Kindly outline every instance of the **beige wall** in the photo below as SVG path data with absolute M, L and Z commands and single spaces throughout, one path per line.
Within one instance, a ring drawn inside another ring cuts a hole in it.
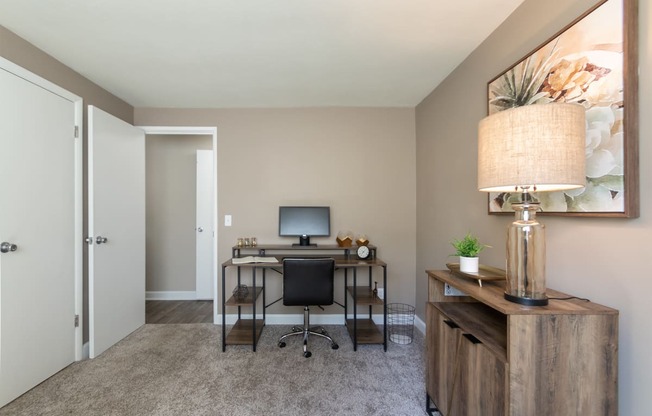
M 231 257 L 231 248 L 239 237 L 256 236 L 259 243 L 293 243 L 293 239 L 278 238 L 278 206 L 283 205 L 327 205 L 331 207 L 331 238 L 314 238 L 317 243 L 334 244 L 338 230 L 348 230 L 367 234 L 371 242 L 379 247 L 379 257 L 388 263 L 389 301 L 413 304 L 415 293 L 415 154 L 414 109 L 381 109 L 359 108 L 312 109 L 181 110 L 138 108 L 135 112 L 135 122 L 139 125 L 217 126 L 218 194 L 218 254 L 220 263 Z M 280 293 L 279 279 L 271 279 L 269 299 Z M 233 215 L 233 227 L 224 227 L 224 214 Z M 269 313 L 286 313 L 282 306 L 275 305 Z M 232 281 L 226 290 L 232 290 Z
M 196 151 L 201 149 L 206 150 L 212 149 L 212 136 L 196 135 L 146 135 L 146 291 L 195 291 L 196 283 L 196 231 Z
M 552 1 L 526 0 L 524 4 L 477 49 L 439 86 L 416 108 L 417 162 L 417 296 L 418 314 L 423 318 L 426 290 L 425 269 L 444 268 L 451 250 L 450 240 L 470 230 L 479 235 L 481 240 L 494 246 L 482 254 L 482 263 L 498 266 L 504 265 L 505 228 L 512 217 L 486 215 L 487 196 L 476 190 L 477 160 L 477 122 L 486 115 L 486 83 L 528 53 L 594 4 L 595 0 L 556 0 Z M 652 149 L 649 138 L 652 134 L 652 121 L 648 115 L 652 113 L 652 76 L 650 72 L 652 51 L 651 9 L 649 1 L 639 1 L 640 79 L 640 150 L 641 214 L 639 219 L 615 219 L 544 217 L 543 221 L 547 227 L 547 270 L 548 286 L 587 298 L 620 310 L 619 381 L 619 414 L 632 416 L 648 414 L 652 404 L 649 388 L 652 383 L 652 362 L 649 358 L 649 347 L 652 343 L 652 328 L 650 324 L 652 283 L 647 264 L 641 261 L 649 255 L 646 245 L 652 235 L 651 159 Z

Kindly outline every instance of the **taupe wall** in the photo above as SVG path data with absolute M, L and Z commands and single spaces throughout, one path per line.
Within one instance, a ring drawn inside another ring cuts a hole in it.
M 524 4 L 416 108 L 417 162 L 417 296 L 418 314 L 423 318 L 426 290 L 425 269 L 444 268 L 451 250 L 449 240 L 470 231 L 478 234 L 481 240 L 494 246 L 482 254 L 482 263 L 498 266 L 504 265 L 505 247 L 505 230 L 512 217 L 486 215 L 487 196 L 476 190 L 477 160 L 477 122 L 486 115 L 486 83 L 539 45 L 593 5 L 596 0 L 526 0 Z M 547 268 L 548 286 L 620 309 L 619 382 L 619 408 L 622 415 L 647 415 L 652 404 L 649 388 L 652 383 L 652 362 L 649 358 L 649 347 L 652 343 L 652 328 L 650 324 L 652 283 L 645 258 L 649 256 L 648 243 L 652 234 L 652 197 L 650 193 L 652 149 L 649 138 L 652 134 L 652 76 L 650 72 L 652 51 L 651 9 L 649 1 L 639 1 L 640 81 L 640 148 L 641 214 L 639 219 L 612 219 L 544 217 L 543 221 L 547 227 Z
M 195 243 L 196 209 L 196 151 L 201 149 L 206 150 L 212 149 L 212 136 L 194 135 L 146 135 L 146 290 L 151 291 L 194 291 L 196 286 L 196 247 Z
M 414 109 L 387 109 L 356 108 L 314 109 L 175 110 L 139 108 L 135 110 L 136 125 L 152 125 L 217 126 L 218 192 L 218 254 L 220 263 L 231 257 L 231 248 L 239 237 L 256 236 L 259 243 L 291 243 L 295 240 L 278 238 L 278 206 L 283 205 L 327 205 L 331 207 L 332 238 L 314 238 L 317 243 L 334 244 L 338 230 L 348 230 L 367 234 L 371 242 L 379 247 L 379 256 L 388 263 L 389 287 L 389 301 L 413 304 L 415 295 L 415 203 L 416 199 Z M 271 279 L 269 300 L 280 293 L 280 281 Z M 233 215 L 233 227 L 224 227 L 224 214 Z M 288 311 L 276 305 L 268 312 L 283 313 Z

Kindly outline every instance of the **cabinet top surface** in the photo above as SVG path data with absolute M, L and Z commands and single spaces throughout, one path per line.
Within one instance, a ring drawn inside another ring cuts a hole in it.
M 530 314 L 534 315 L 559 314 L 618 314 L 618 310 L 595 303 L 579 299 L 559 300 L 553 298 L 564 298 L 572 296 L 552 289 L 548 289 L 549 304 L 545 306 L 527 306 L 511 302 L 503 298 L 505 282 L 484 282 L 481 288 L 476 281 L 452 274 L 449 270 L 426 270 L 430 279 L 435 279 L 462 291 L 472 298 L 487 305 L 503 314 L 524 315 Z

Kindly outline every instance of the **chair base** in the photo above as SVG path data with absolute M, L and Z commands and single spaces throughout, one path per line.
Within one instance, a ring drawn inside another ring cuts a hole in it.
M 337 343 L 330 337 L 323 327 L 320 326 L 316 327 L 309 327 L 309 310 L 308 306 L 304 306 L 304 324 L 303 328 L 296 326 L 293 327 L 291 332 L 285 334 L 280 337 L 278 343 L 279 347 L 282 348 L 286 346 L 285 339 L 291 336 L 296 336 L 303 335 L 303 353 L 304 357 L 309 358 L 312 354 L 307 348 L 308 336 L 313 335 L 327 339 L 331 344 L 331 349 L 338 349 L 339 347 Z

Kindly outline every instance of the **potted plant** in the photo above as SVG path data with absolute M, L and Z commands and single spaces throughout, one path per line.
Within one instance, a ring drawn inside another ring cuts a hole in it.
M 477 237 L 472 235 L 470 232 L 465 237 L 460 240 L 454 240 L 451 242 L 452 246 L 456 249 L 456 253 L 453 255 L 459 256 L 460 260 L 460 271 L 472 273 L 477 273 L 479 266 L 479 260 L 478 256 L 481 251 L 491 246 L 480 243 Z

